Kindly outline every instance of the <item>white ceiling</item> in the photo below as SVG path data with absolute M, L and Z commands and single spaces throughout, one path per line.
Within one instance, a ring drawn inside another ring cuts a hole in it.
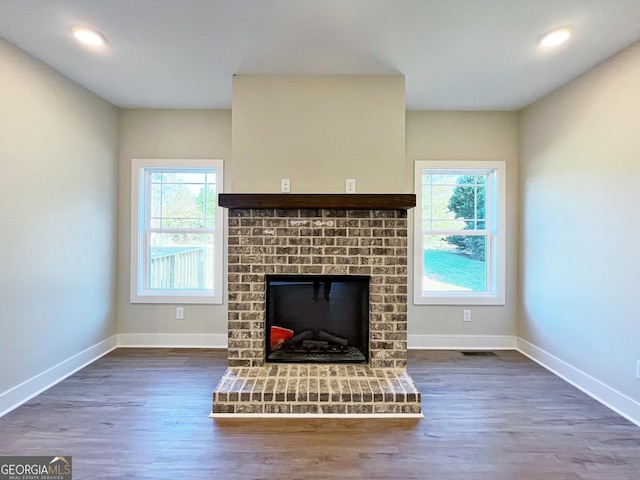
M 408 110 L 518 110 L 640 39 L 640 0 L 0 0 L 0 36 L 116 105 L 127 108 L 231 108 L 231 86 L 233 74 L 403 74 L 406 78 L 406 101 Z M 554 52 L 540 51 L 534 43 L 544 32 L 563 25 L 572 25 L 575 33 L 569 43 Z M 71 27 L 78 24 L 93 27 L 107 36 L 108 46 L 96 53 L 73 42 Z

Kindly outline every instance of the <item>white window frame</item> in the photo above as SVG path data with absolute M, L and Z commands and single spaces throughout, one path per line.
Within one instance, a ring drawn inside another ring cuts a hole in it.
M 434 161 L 420 160 L 415 162 L 415 189 L 417 204 L 413 211 L 414 239 L 414 304 L 419 305 L 505 305 L 506 247 L 506 161 Z M 490 173 L 489 181 L 486 197 L 497 195 L 496 201 L 487 205 L 487 229 L 489 230 L 487 254 L 488 276 L 487 281 L 489 286 L 487 292 L 451 291 L 422 291 L 422 282 L 424 271 L 424 259 L 422 219 L 422 180 L 423 170 L 431 170 L 435 173 L 464 174 L 472 175 Z
M 145 240 L 148 219 L 147 212 L 148 195 L 146 195 L 145 180 L 147 170 L 162 168 L 182 170 L 197 169 L 216 169 L 216 194 L 223 193 L 224 177 L 224 160 L 212 159 L 132 159 L 131 166 L 131 251 L 130 302 L 156 304 L 164 303 L 183 304 L 222 304 L 224 287 L 223 282 L 223 273 L 224 259 L 223 255 L 224 227 L 226 223 L 224 209 L 219 206 L 216 199 L 214 242 L 214 290 L 205 291 L 189 290 L 152 291 L 144 287 L 146 272 Z

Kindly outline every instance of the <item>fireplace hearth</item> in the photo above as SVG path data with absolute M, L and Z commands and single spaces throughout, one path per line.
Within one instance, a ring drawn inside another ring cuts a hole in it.
M 372 414 L 421 415 L 420 395 L 406 370 L 407 337 L 406 326 L 407 296 L 407 209 L 416 204 L 414 195 L 238 195 L 228 194 L 220 197 L 220 205 L 229 208 L 228 233 L 228 269 L 229 313 L 228 370 L 213 393 L 213 416 L 247 414 Z M 345 200 L 345 208 L 338 206 L 341 198 Z

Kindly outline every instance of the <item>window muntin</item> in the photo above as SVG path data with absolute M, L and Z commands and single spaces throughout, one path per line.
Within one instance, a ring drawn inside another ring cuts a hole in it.
M 418 161 L 416 165 L 416 192 L 418 199 L 415 226 L 415 277 L 414 298 L 415 304 L 504 304 L 504 162 L 436 162 Z
M 221 303 L 222 279 L 222 213 L 217 204 L 217 194 L 221 192 L 223 181 L 222 160 L 134 160 L 132 164 L 133 186 L 132 225 L 134 240 L 132 247 L 132 282 L 131 301 L 145 303 Z

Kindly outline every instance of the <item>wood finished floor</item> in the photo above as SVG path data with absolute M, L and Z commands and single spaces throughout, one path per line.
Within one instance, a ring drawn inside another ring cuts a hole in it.
M 0 419 L 0 455 L 73 455 L 74 479 L 375 479 L 572 480 L 583 479 L 640 479 L 640 429 L 516 352 L 497 352 L 497 357 L 464 357 L 460 352 L 410 351 L 409 371 L 422 393 L 424 419 L 252 419 L 210 420 L 211 394 L 226 367 L 225 350 L 118 349 Z

